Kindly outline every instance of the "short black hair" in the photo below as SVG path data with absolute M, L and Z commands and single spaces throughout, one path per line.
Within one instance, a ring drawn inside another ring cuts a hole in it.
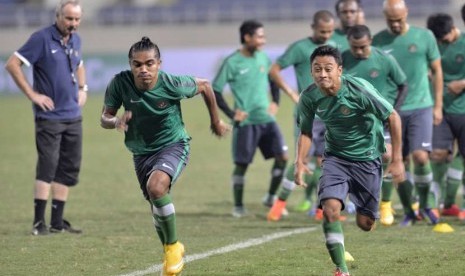
M 329 21 L 334 20 L 334 16 L 330 11 L 326 10 L 320 10 L 316 12 L 313 17 L 313 21 L 312 25 L 314 26 L 318 24 L 320 20 L 321 21 L 326 22 L 331 22 Z
M 240 32 L 240 41 L 242 45 L 245 41 L 245 35 L 249 35 L 252 36 L 255 34 L 256 30 L 263 27 L 263 25 L 261 22 L 254 20 L 247 20 L 242 23 L 239 30 Z
M 465 4 L 464 4 L 461 9 L 461 15 L 462 19 L 464 22 L 465 24 Z
M 131 59 L 133 58 L 133 54 L 136 52 L 146 51 L 153 50 L 155 51 L 155 57 L 159 59 L 161 58 L 159 47 L 154 43 L 147 37 L 145 36 L 141 38 L 141 40 L 133 44 L 130 49 L 128 54 L 128 58 Z
M 365 36 L 368 36 L 369 39 L 371 39 L 371 33 L 369 28 L 365 25 L 356 25 L 350 28 L 349 29 L 347 33 L 347 39 L 349 39 L 353 37 L 355 39 L 359 39 Z
M 348 3 L 353 2 L 357 3 L 358 8 L 361 8 L 361 4 L 360 0 L 338 0 L 335 5 L 335 9 L 336 15 L 339 15 L 339 5 L 342 3 Z
M 340 51 L 335 47 L 333 47 L 329 45 L 322 45 L 324 46 L 320 46 L 314 50 L 310 57 L 310 64 L 312 64 L 315 58 L 319 56 L 333 56 L 338 66 L 342 66 L 342 59 Z
M 430 15 L 427 20 L 427 28 L 431 30 L 436 38 L 436 39 L 441 40 L 445 36 L 451 32 L 454 26 L 454 23 L 452 18 L 449 14 L 441 13 L 435 13 L 437 14 Z

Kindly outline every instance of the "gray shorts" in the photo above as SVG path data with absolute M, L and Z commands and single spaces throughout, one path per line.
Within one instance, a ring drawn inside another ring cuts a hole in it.
M 60 183 L 69 186 L 75 186 L 78 182 L 78 177 L 80 170 L 82 155 L 82 119 L 78 118 L 74 120 L 66 121 L 55 121 L 37 118 L 35 121 L 35 135 L 38 158 L 36 169 L 36 179 L 49 183 L 54 182 Z
M 433 116 L 432 107 L 408 111 L 400 111 L 399 114 L 401 118 L 402 126 L 402 140 L 403 148 L 402 150 L 403 156 L 407 156 L 412 152 L 416 150 L 424 150 L 430 152 L 432 149 L 433 123 Z
M 446 149 L 452 152 L 453 148 L 454 140 L 457 139 L 459 151 L 463 157 L 465 153 L 465 114 L 449 114 L 445 113 L 441 124 L 433 127 L 433 149 Z
M 355 204 L 357 213 L 367 216 L 374 219 L 379 218 L 378 210 L 379 206 L 380 191 L 383 171 L 381 157 L 371 161 L 351 161 L 326 153 L 323 155 L 322 170 L 322 175 L 319 184 L 318 198 L 320 205 L 323 200 L 330 199 L 338 199 L 342 204 L 342 209 L 345 209 L 344 202 L 348 194 L 350 199 Z
M 312 144 L 310 150 L 308 154 L 310 156 L 322 156 L 324 152 L 325 146 L 325 134 L 326 128 L 324 123 L 321 119 L 315 118 L 313 122 L 312 133 Z M 300 129 L 297 125 L 296 121 L 294 121 L 294 128 L 295 144 L 297 143 L 297 139 L 300 133 Z
M 255 125 L 235 126 L 233 132 L 233 140 L 232 144 L 233 152 L 233 159 L 236 164 L 249 164 L 252 162 L 256 149 L 259 148 L 265 160 L 266 159 L 273 158 L 286 153 L 288 148 L 285 144 L 284 139 L 279 127 L 276 122 L 272 122 L 268 123 Z
M 149 178 L 152 172 L 156 170 L 162 171 L 168 174 L 171 178 L 171 187 L 180 175 L 187 164 L 189 160 L 190 148 L 188 141 L 180 141 L 167 146 L 158 152 L 146 155 L 134 155 L 133 158 L 136 174 L 142 191 L 145 198 L 149 201 L 149 196 L 146 187 Z

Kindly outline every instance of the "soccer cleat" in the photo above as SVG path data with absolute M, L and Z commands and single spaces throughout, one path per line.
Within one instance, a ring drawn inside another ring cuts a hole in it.
M 391 205 L 391 201 L 382 201 L 380 205 L 380 222 L 382 225 L 389 226 L 393 224 L 394 220 L 394 218 Z
M 341 268 L 337 268 L 334 272 L 334 276 L 350 276 L 349 272 L 343 272 L 339 269 Z
M 347 251 L 344 252 L 344 257 L 346 262 L 351 262 L 355 261 L 354 257 Z
M 465 210 L 461 210 L 458 216 L 459 220 L 460 220 L 464 221 L 465 219 Z
M 66 232 L 74 234 L 81 234 L 82 232 L 82 230 L 81 229 L 73 228 L 70 223 L 69 221 L 63 219 L 63 223 L 61 227 L 53 226 L 51 226 L 49 230 L 51 234 L 52 233 L 62 233 Z
M 276 196 L 275 195 L 267 194 L 263 197 L 262 202 L 262 204 L 267 207 L 272 207 L 276 199 Z
M 48 235 L 49 233 L 49 231 L 46 226 L 44 221 L 37 221 L 33 226 L 33 230 L 32 228 L 31 234 L 35 236 L 42 235 Z
M 324 220 L 323 219 L 323 210 L 321 208 L 317 208 L 315 212 L 314 219 L 318 221 Z
M 309 211 L 312 206 L 311 201 L 307 200 L 304 200 L 298 204 L 295 208 L 294 210 L 297 212 L 305 212 Z
M 233 217 L 240 218 L 246 215 L 246 211 L 244 207 L 245 206 L 236 206 L 233 208 L 232 215 Z
M 433 227 L 433 231 L 435 232 L 442 233 L 449 233 L 454 232 L 454 230 L 449 224 L 445 223 L 438 223 Z
M 275 201 L 273 205 L 269 211 L 267 215 L 267 220 L 270 221 L 276 221 L 280 220 L 284 209 L 285 209 L 286 203 L 287 202 L 279 199 Z
M 455 204 L 453 204 L 448 208 L 444 208 L 442 211 L 442 215 L 445 216 L 458 216 L 460 212 L 460 211 L 459 207 Z
M 405 215 L 403 220 L 402 221 L 399 225 L 399 226 L 404 227 L 410 226 L 414 224 L 416 224 L 415 223 L 417 219 L 416 214 L 412 212 Z
M 183 257 L 185 252 L 184 245 L 178 241 L 177 243 L 165 245 L 165 257 L 164 264 L 163 268 L 166 275 L 179 275 L 182 270 L 184 266 L 184 261 Z
M 423 217 L 428 219 L 431 224 L 434 225 L 438 224 L 439 220 L 438 212 L 437 209 L 425 208 L 421 210 L 421 213 Z

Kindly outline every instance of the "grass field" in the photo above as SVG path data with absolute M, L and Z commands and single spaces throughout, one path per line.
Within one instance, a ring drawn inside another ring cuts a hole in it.
M 30 236 L 33 213 L 33 185 L 36 155 L 33 134 L 33 123 L 30 103 L 23 97 L 1 97 L 0 102 L 0 190 L 0 275 L 145 275 L 150 273 L 158 275 L 157 268 L 162 258 L 161 248 L 152 225 L 148 205 L 141 196 L 133 169 L 131 156 L 124 146 L 122 133 L 100 129 L 99 123 L 102 95 L 92 95 L 84 110 L 84 154 L 80 184 L 72 190 L 64 216 L 85 231 L 83 235 L 62 234 L 39 237 Z M 331 275 L 333 267 L 326 250 L 320 224 L 303 214 L 294 213 L 278 223 L 268 223 L 265 218 L 267 210 L 261 204 L 261 199 L 267 189 L 271 162 L 264 162 L 258 153 L 247 174 L 245 200 L 250 216 L 235 220 L 230 214 L 232 203 L 230 180 L 232 165 L 230 154 L 230 137 L 219 141 L 209 133 L 207 113 L 199 97 L 183 102 L 184 120 L 193 139 L 190 163 L 172 191 L 176 208 L 179 239 L 185 243 L 188 262 L 182 276 L 227 275 L 303 275 Z M 352 275 L 465 275 L 465 225 L 453 219 L 447 219 L 456 231 L 449 234 L 439 234 L 432 231 L 432 227 L 423 222 L 409 228 L 402 229 L 397 226 L 387 227 L 378 226 L 373 233 L 365 233 L 358 229 L 353 221 L 344 223 L 346 249 L 356 258 L 349 265 Z M 278 118 L 289 144 L 292 142 L 291 105 L 285 97 Z M 289 201 L 290 208 L 301 199 L 303 191 L 296 191 Z M 47 220 L 49 218 L 50 203 L 47 207 Z

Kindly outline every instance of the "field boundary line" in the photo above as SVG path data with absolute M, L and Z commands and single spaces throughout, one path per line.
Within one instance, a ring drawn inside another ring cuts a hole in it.
M 198 260 L 207 258 L 214 255 L 219 255 L 246 248 L 259 245 L 277 239 L 293 235 L 305 233 L 315 231 L 318 227 L 306 227 L 304 228 L 299 228 L 292 230 L 279 232 L 263 236 L 259 238 L 255 238 L 222 247 L 205 252 L 186 256 L 184 261 L 187 263 Z M 127 274 L 122 274 L 118 276 L 139 276 L 157 272 L 161 271 L 162 267 L 162 263 L 157 265 L 154 265 L 144 270 L 135 271 Z

